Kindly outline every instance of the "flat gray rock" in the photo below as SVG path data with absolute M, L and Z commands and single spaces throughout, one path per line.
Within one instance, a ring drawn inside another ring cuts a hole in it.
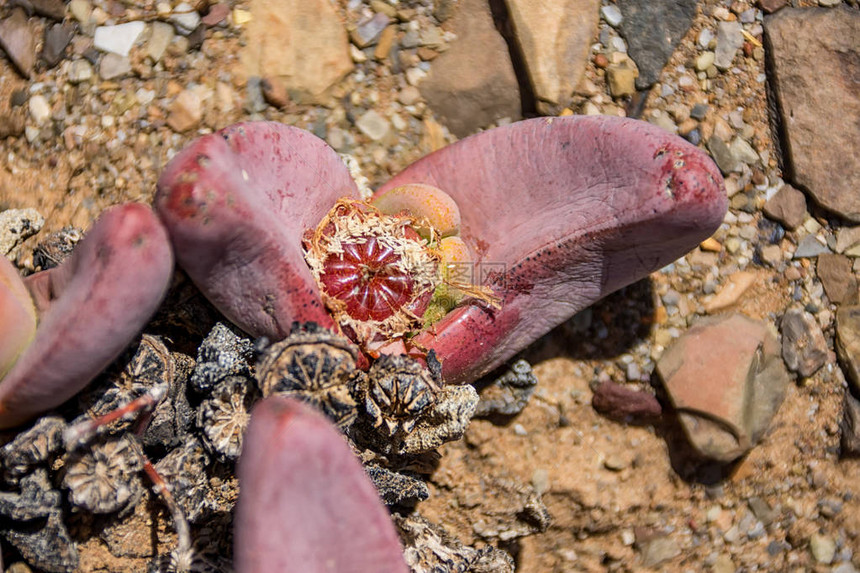
M 823 207 L 849 220 L 860 221 L 860 141 L 857 119 L 860 115 L 860 91 L 857 80 L 860 72 L 860 12 L 845 7 L 830 9 L 784 9 L 764 20 L 765 36 L 773 65 L 769 79 L 775 89 L 783 134 L 787 139 L 783 146 L 787 153 L 788 171 L 794 184 L 804 189 Z
M 796 308 L 787 311 L 784 315 L 781 322 L 782 340 L 782 354 L 787 367 L 802 377 L 809 377 L 822 367 L 826 363 L 828 356 L 828 348 L 821 329 L 814 316 L 804 310 Z
M 648 0 L 618 0 L 617 5 L 623 16 L 620 31 L 628 43 L 629 56 L 636 62 L 640 74 L 636 81 L 636 89 L 646 89 L 657 81 L 663 68 L 673 53 L 679 42 L 689 29 L 696 14 L 697 0 L 666 0 L 659 2 Z

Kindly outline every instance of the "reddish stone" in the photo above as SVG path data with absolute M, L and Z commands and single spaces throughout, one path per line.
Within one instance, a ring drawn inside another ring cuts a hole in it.
M 851 259 L 842 255 L 825 253 L 818 256 L 816 266 L 817 275 L 829 299 L 836 304 L 848 303 L 853 304 L 857 302 L 858 294 L 858 281 L 853 271 Z
M 225 3 L 216 3 L 218 4 L 211 5 L 207 14 L 201 18 L 202 23 L 209 27 L 212 27 L 217 25 L 224 21 L 230 12 L 230 6 Z
M 770 14 L 775 12 L 781 9 L 787 5 L 787 0 L 759 0 L 758 3 L 759 8 L 765 13 Z
M 662 413 L 662 407 L 654 396 L 645 392 L 634 390 L 623 385 L 609 381 L 602 383 L 594 389 L 594 394 L 592 400 L 592 405 L 597 412 L 612 419 L 628 423 L 646 423 L 651 422 L 660 417 Z
M 739 314 L 729 314 L 702 321 L 691 328 L 666 352 L 657 364 L 657 370 L 678 413 L 683 428 L 695 450 L 704 457 L 722 462 L 730 462 L 745 454 L 760 440 L 784 398 L 789 378 L 780 356 L 780 349 L 775 337 L 764 323 Z
M 766 216 L 781 223 L 789 230 L 793 230 L 803 223 L 806 216 L 806 202 L 804 194 L 800 191 L 789 185 L 784 185 L 777 192 L 764 206 L 763 210 Z

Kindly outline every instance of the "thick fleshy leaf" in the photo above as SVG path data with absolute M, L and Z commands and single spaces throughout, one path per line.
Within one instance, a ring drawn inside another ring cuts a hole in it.
M 0 380 L 15 362 L 20 354 L 31 342 L 36 330 L 36 312 L 27 289 L 13 264 L 5 256 L 0 256 Z
M 234 563 L 238 573 L 406 573 L 407 569 L 393 524 L 374 487 L 342 435 L 320 414 L 305 404 L 289 398 L 274 396 L 264 400 L 253 409 L 239 464 L 240 494 L 236 510 Z
M 417 336 L 417 343 L 438 352 L 446 382 L 469 382 L 486 373 L 572 315 L 615 290 L 640 279 L 685 254 L 720 226 L 728 205 L 722 179 L 713 161 L 700 149 L 648 123 L 620 118 L 579 116 L 528 120 L 475 135 L 421 159 L 381 188 L 377 194 L 408 183 L 422 183 L 435 186 L 450 194 L 461 208 L 461 235 L 475 254 L 475 282 L 492 284 L 503 299 L 501 310 L 471 304 L 455 310 L 429 331 Z
M 320 139 L 305 131 L 277 123 L 254 122 L 235 125 L 197 140 L 171 160 L 159 180 L 154 206 L 168 229 L 179 263 L 210 301 L 228 318 L 251 335 L 280 339 L 287 335 L 293 320 L 312 321 L 328 326 L 334 325 L 319 298 L 319 291 L 302 256 L 301 242 L 304 231 L 314 228 L 340 197 L 359 197 L 357 188 L 346 167 L 334 151 Z
M 173 269 L 173 260 L 167 234 L 149 207 L 141 204 L 127 204 L 106 210 L 68 260 L 57 267 L 28 277 L 25 282 L 40 314 L 39 324 L 33 341 L 0 383 L 0 428 L 11 427 L 61 404 L 79 391 L 121 353 L 155 311 L 167 290 Z
M 470 382 L 485 374 L 561 322 L 607 294 L 638 279 L 683 255 L 718 227 L 728 207 L 721 176 L 710 158 L 696 147 L 647 123 L 620 118 L 578 117 L 532 119 L 475 135 L 422 159 L 380 189 L 377 198 L 398 186 L 419 183 L 438 187 L 456 200 L 461 216 L 461 235 L 471 250 L 476 284 L 491 283 L 503 301 L 500 311 L 471 303 L 459 308 L 416 338 L 416 346 L 436 349 L 448 382 Z M 173 160 L 161 178 L 156 208 L 169 227 L 179 260 L 202 290 L 223 313 L 251 334 L 282 338 L 294 319 L 333 326 L 301 254 L 301 235 L 314 227 L 339 196 L 356 196 L 355 187 L 337 156 L 323 142 L 307 132 L 271 123 L 248 123 L 200 139 Z

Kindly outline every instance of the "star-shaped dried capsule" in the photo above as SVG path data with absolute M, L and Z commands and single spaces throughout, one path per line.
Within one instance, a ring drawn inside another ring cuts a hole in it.
M 314 406 L 342 428 L 349 427 L 356 417 L 357 407 L 351 391 L 361 373 L 356 366 L 358 348 L 347 339 L 313 323 L 294 326 L 292 333 L 286 339 L 270 346 L 263 355 L 257 367 L 257 379 L 263 396 L 278 395 L 291 396 Z
M 102 436 L 91 442 L 87 446 L 70 453 L 65 462 L 65 473 L 62 483 L 69 491 L 69 500 L 75 506 L 99 514 L 116 512 L 124 507 L 142 491 L 138 473 L 142 468 L 141 456 L 127 435 Z

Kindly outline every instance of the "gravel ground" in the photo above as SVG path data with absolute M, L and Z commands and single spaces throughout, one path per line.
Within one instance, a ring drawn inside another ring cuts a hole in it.
M 808 237 L 834 237 L 848 225 L 810 203 L 793 230 L 763 214 L 764 207 L 784 185 L 780 144 L 773 136 L 759 5 L 705 0 L 651 91 L 628 95 L 610 80 L 618 67 L 625 68 L 627 47 L 607 1 L 578 89 L 553 112 L 560 114 L 636 115 L 704 147 L 715 135 L 726 142 L 739 138 L 745 143 L 725 150 L 707 146 L 718 161 L 741 162 L 726 178 L 731 210 L 717 233 L 688 256 L 580 313 L 523 352 L 539 382 L 525 409 L 518 415 L 472 421 L 464 439 L 441 447 L 438 464 L 427 480 L 429 499 L 418 504 L 419 513 L 468 546 L 496 546 L 512 554 L 519 572 L 675 570 L 749 571 L 802 570 L 848 573 L 859 567 L 860 506 L 856 495 L 860 461 L 840 455 L 840 428 L 846 382 L 833 353 L 835 307 L 815 272 L 814 258 L 797 250 L 816 247 Z M 95 23 L 146 22 L 148 26 L 128 57 L 109 61 L 93 47 L 96 24 L 76 26 L 64 58 L 54 67 L 38 64 L 26 79 L 5 59 L 0 60 L 0 209 L 33 208 L 45 219 L 42 230 L 9 253 L 25 274 L 41 265 L 33 250 L 48 235 L 68 227 L 88 228 L 103 209 L 125 201 L 151 201 L 159 171 L 174 154 L 195 137 L 241 120 L 268 119 L 308 129 L 351 158 L 355 169 L 373 189 L 417 158 L 455 140 L 416 87 L 437 56 L 455 40 L 437 13 L 447 2 L 402 2 L 393 13 L 402 35 L 412 32 L 430 40 L 393 60 L 351 45 L 355 69 L 334 86 L 324 105 L 297 102 L 259 78 L 245 74 L 238 55 L 248 40 L 242 23 L 250 6 L 232 2 L 217 23 L 187 35 L 175 35 L 156 60 L 152 53 L 158 26 L 184 10 L 168 4 L 74 0 L 65 7 L 74 22 L 80 10 L 90 10 Z M 724 309 L 735 310 L 776 327 L 790 305 L 809 310 L 825 335 L 827 358 L 821 370 L 792 384 L 763 441 L 734 465 L 707 464 L 692 454 L 677 419 L 670 414 L 642 424 L 623 424 L 598 414 L 591 405 L 594 387 L 612 381 L 666 399 L 654 370 L 662 354 L 698 318 Z M 145 571 L 176 543 L 170 517 L 140 479 L 125 510 L 97 517 L 76 511 L 65 519 L 80 558 L 78 571 Z M 194 527 L 195 543 L 213 553 L 212 569 L 229 570 L 229 509 L 237 494 L 232 462 L 223 459 L 207 467 L 207 503 L 221 518 Z M 720 23 L 742 21 L 746 40 L 728 69 L 718 69 Z M 200 302 L 211 322 L 174 340 L 170 350 L 193 358 L 216 313 Z M 351 0 L 337 5 L 348 28 L 355 28 L 380 5 Z M 8 571 L 26 571 L 19 553 L 2 544 Z M 53 21 L 37 14 L 31 21 L 38 42 Z M 727 286 L 743 279 L 745 286 L 729 296 Z M 860 259 L 851 259 L 856 276 Z

